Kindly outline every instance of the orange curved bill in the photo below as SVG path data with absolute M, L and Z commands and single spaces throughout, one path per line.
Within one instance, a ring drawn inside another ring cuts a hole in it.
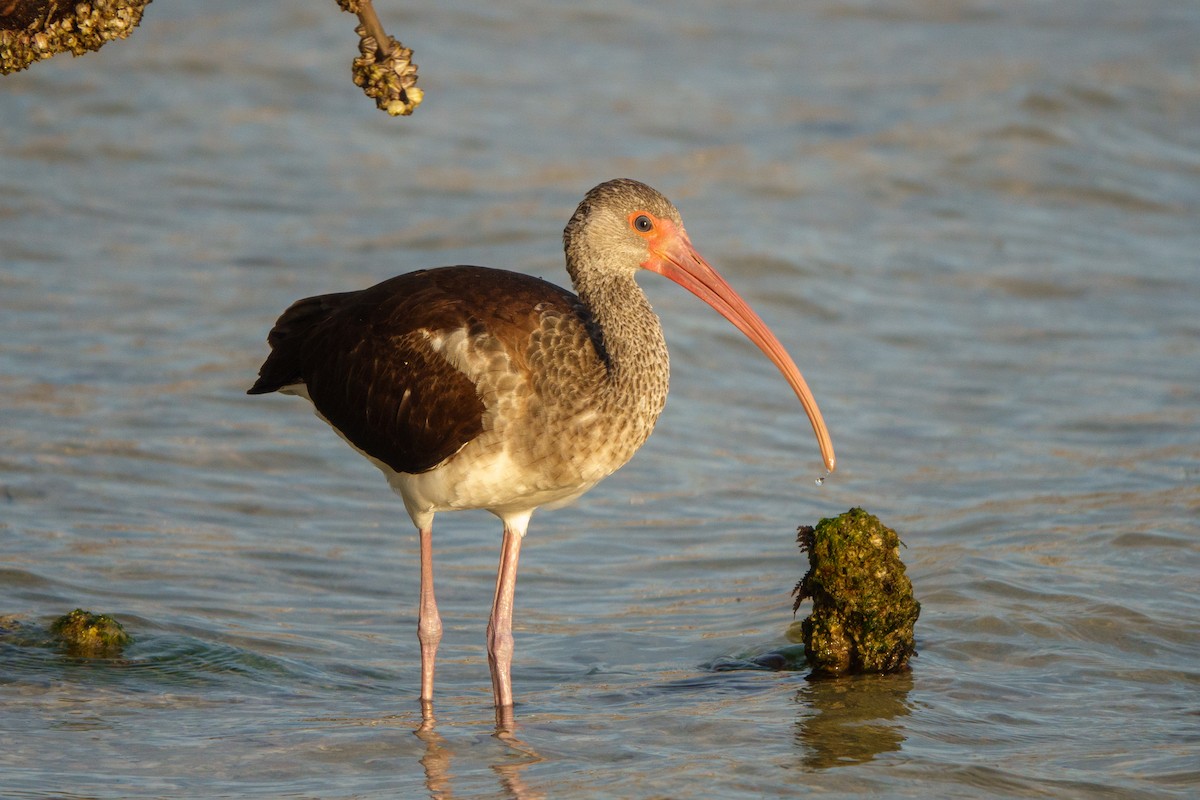
M 653 255 L 642 266 L 670 279 L 691 292 L 719 312 L 745 335 L 776 365 L 798 397 L 811 423 L 827 471 L 833 472 L 837 463 L 831 439 L 816 401 L 800 371 L 783 346 L 761 319 L 725 280 L 695 250 L 683 229 L 664 220 L 658 220 L 663 227 L 651 249 Z

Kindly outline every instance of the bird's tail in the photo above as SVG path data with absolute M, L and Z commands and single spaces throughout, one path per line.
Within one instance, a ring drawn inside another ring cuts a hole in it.
M 303 349 L 315 330 L 334 313 L 353 292 L 322 295 L 303 299 L 291 305 L 278 319 L 268 335 L 267 341 L 272 351 L 259 370 L 259 378 L 246 394 L 253 395 L 270 393 L 287 386 L 303 383 Z

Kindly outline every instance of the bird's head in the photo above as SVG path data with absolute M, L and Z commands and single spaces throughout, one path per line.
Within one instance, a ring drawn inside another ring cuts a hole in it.
M 761 319 L 691 244 L 678 211 L 661 193 L 642 183 L 628 179 L 616 179 L 599 185 L 588 192 L 564 230 L 564 244 L 570 276 L 579 286 L 582 270 L 592 270 L 614 276 L 630 277 L 640 269 L 656 272 L 684 287 L 719 312 L 747 336 L 777 366 L 800 400 L 809 418 L 818 441 L 826 468 L 832 473 L 836 462 L 831 440 L 816 402 L 801 373 L 783 346 Z

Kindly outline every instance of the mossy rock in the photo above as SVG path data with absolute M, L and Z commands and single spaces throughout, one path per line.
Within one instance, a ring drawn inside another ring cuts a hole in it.
M 796 611 L 807 597 L 813 600 L 813 611 L 801 624 L 802 637 L 814 676 L 896 672 L 906 668 L 910 657 L 915 653 L 914 628 L 920 609 L 899 553 L 901 542 L 895 531 L 861 508 L 853 508 L 838 517 L 822 519 L 815 527 L 803 526 L 798 529 L 798 542 L 809 558 L 810 569 L 794 589 Z
M 132 641 L 119 622 L 109 615 L 93 613 L 79 608 L 53 621 L 50 631 L 63 644 L 70 655 L 84 657 L 114 657 L 120 655 L 122 649 Z

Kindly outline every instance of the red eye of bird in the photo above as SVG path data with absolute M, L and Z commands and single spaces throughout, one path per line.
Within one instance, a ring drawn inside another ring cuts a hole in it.
M 653 230 L 654 226 L 651 217 L 644 213 L 638 215 L 633 219 L 632 224 L 635 230 L 643 234 L 648 233 Z

